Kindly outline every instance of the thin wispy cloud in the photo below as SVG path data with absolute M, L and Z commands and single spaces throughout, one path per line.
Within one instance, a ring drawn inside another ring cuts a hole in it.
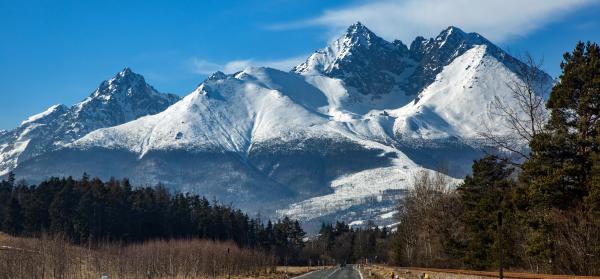
M 223 63 L 218 63 L 196 57 L 190 58 L 192 69 L 195 73 L 202 74 L 210 74 L 219 71 L 226 73 L 234 73 L 245 69 L 251 67 L 257 66 L 275 68 L 284 71 L 289 71 L 295 66 L 305 61 L 309 54 L 297 56 L 276 60 L 260 60 L 250 59 L 234 60 Z
M 410 42 L 417 36 L 433 36 L 447 26 L 457 26 L 467 31 L 477 32 L 496 42 L 501 42 L 511 38 L 525 35 L 553 21 L 559 20 L 569 13 L 587 6 L 600 3 L 599 0 L 490 0 L 456 0 L 452 1 L 436 0 L 379 0 L 342 8 L 324 11 L 317 17 L 300 21 L 277 24 L 268 27 L 272 29 L 288 29 L 301 28 L 309 26 L 326 26 L 338 31 L 359 20 L 385 39 L 400 39 L 406 42 Z

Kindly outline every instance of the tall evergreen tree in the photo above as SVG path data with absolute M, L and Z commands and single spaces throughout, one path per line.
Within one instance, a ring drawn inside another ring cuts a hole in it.
M 4 180 L 0 181 L 0 231 L 3 230 L 3 223 L 6 206 L 11 198 L 12 186 L 8 181 Z
M 600 50 L 597 44 L 579 42 L 572 53 L 566 53 L 561 64 L 562 72 L 559 83 L 553 88 L 546 107 L 551 111 L 550 119 L 545 133 L 537 135 L 530 143 L 531 157 L 523 166 L 523 172 L 520 178 L 524 188 L 524 209 L 528 212 L 530 232 L 528 249 L 529 255 L 538 259 L 541 264 L 551 269 L 556 266 L 555 231 L 556 221 L 550 213 L 568 210 L 579 207 L 585 199 L 590 209 L 596 208 L 596 193 L 600 180 L 600 126 Z
M 505 250 L 508 263 L 513 265 L 519 262 L 517 248 L 513 245 L 515 238 L 512 233 L 517 229 L 516 218 L 513 203 L 513 191 L 515 184 L 510 177 L 514 170 L 506 162 L 494 156 L 488 156 L 473 163 L 473 174 L 465 178 L 464 183 L 457 188 L 463 207 L 462 218 L 466 231 L 466 239 L 463 253 L 465 263 L 472 268 L 485 269 L 498 265 L 498 249 L 497 214 L 501 211 L 504 216 L 503 240 L 509 248 Z
M 2 226 L 3 230 L 10 234 L 20 234 L 23 229 L 23 225 L 22 221 L 23 219 L 21 206 L 16 197 L 13 196 L 9 201 L 5 208 L 3 222 Z
M 600 66 L 598 45 L 589 43 L 585 44 L 580 42 L 572 53 L 565 53 L 561 67 L 563 72 L 560 77 L 560 82 L 553 88 L 546 107 L 552 112 L 547 127 L 547 132 L 535 137 L 530 144 L 532 154 L 531 158 L 525 165 L 522 177 L 525 183 L 531 185 L 529 195 L 532 204 L 548 208 L 554 207 L 561 208 L 567 208 L 586 196 L 589 190 L 589 180 L 592 168 L 592 154 L 597 154 L 600 150 L 597 141 L 600 130 L 598 122 L 600 118 Z

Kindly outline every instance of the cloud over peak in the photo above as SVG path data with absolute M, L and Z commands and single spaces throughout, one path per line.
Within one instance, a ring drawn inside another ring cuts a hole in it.
M 568 13 L 594 3 L 599 4 L 599 0 L 530 0 L 526 1 L 518 0 L 455 0 L 451 1 L 439 0 L 378 0 L 341 8 L 324 11 L 317 17 L 301 21 L 281 24 L 271 27 L 277 29 L 290 29 L 308 26 L 326 26 L 339 31 L 358 21 L 362 22 L 377 34 L 389 40 L 400 39 L 406 42 L 410 42 L 417 36 L 435 36 L 441 30 L 448 26 L 458 26 L 468 31 L 478 32 L 492 41 L 501 42 L 514 37 L 526 35 L 550 22 L 557 20 Z

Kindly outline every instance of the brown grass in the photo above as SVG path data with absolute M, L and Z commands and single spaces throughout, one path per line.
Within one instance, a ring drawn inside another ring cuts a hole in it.
M 400 278 L 413 279 L 419 278 L 419 274 L 428 273 L 435 278 L 477 279 L 486 278 L 498 278 L 498 272 L 452 269 L 420 268 L 413 268 L 393 267 L 378 265 L 374 265 L 361 269 L 365 278 L 366 279 L 376 279 L 391 278 L 391 273 L 397 274 Z M 569 278 L 574 279 L 600 279 L 600 277 L 594 276 L 583 276 L 561 275 L 535 274 L 523 272 L 504 272 L 504 278 L 511 279 L 565 279 Z M 370 270 L 372 275 L 373 276 L 368 276 Z
M 225 243 L 202 240 L 184 240 L 154 241 L 126 246 L 106 245 L 91 249 L 72 245 L 58 238 L 14 238 L 0 233 L 0 279 L 58 278 L 62 279 L 99 278 L 105 273 L 110 278 L 170 278 L 174 279 L 195 278 L 226 278 L 230 275 L 235 278 L 278 278 L 282 275 L 275 271 L 273 258 L 260 252 L 238 248 L 234 243 Z

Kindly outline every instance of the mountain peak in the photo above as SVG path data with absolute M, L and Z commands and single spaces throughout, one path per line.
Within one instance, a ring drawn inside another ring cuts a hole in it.
M 434 42 L 438 43 L 440 48 L 441 47 L 447 44 L 445 43 L 450 41 L 453 45 L 452 47 L 456 47 L 455 45 L 458 44 L 465 43 L 469 45 L 486 45 L 491 46 L 493 44 L 479 34 L 474 32 L 468 33 L 465 32 L 459 28 L 454 26 L 449 26 L 440 33 L 434 40 Z
M 453 34 L 462 36 L 467 34 L 463 31 L 463 30 L 455 26 L 449 26 L 440 33 L 440 37 L 441 36 L 443 35 L 448 36 Z
M 98 97 L 103 96 L 103 98 L 107 98 L 120 92 L 132 91 L 128 89 L 135 88 L 139 88 L 152 87 L 146 83 L 143 76 L 132 71 L 129 67 L 125 67 L 124 69 L 119 72 L 112 78 L 108 80 L 103 81 L 96 90 L 92 93 L 92 97 Z
M 469 42 L 469 34 L 466 33 L 459 28 L 454 26 L 450 26 L 448 27 L 442 31 L 440 33 L 434 40 L 439 46 L 440 47 L 444 46 L 447 42 L 458 43 L 465 41 Z
M 347 29 L 345 36 L 346 38 L 350 38 L 353 42 L 361 44 L 369 45 L 374 40 L 380 38 L 360 22 L 357 23 L 350 25 Z
M 125 67 L 125 68 L 115 75 L 114 78 L 109 81 L 109 82 L 118 81 L 125 81 L 123 80 L 133 81 L 140 80 L 145 82 L 143 76 L 132 71 L 130 67 Z
M 359 21 L 358 22 L 351 25 L 347 28 L 347 34 L 357 34 L 372 33 L 372 31 L 371 31 Z
M 401 41 L 397 40 L 392 43 L 378 36 L 361 23 L 357 22 L 348 27 L 346 33 L 323 49 L 316 52 L 301 64 L 295 67 L 292 71 L 301 74 L 322 74 L 326 76 L 343 80 L 346 86 L 352 87 L 358 94 L 371 96 L 388 94 L 394 91 L 400 92 L 402 96 L 396 99 L 401 99 L 412 94 L 405 84 L 397 84 L 400 76 L 407 75 L 416 64 L 409 56 L 409 50 Z M 378 98 L 369 100 L 365 97 L 366 103 Z M 356 101 L 364 96 L 357 96 Z
M 117 74 L 117 76 L 124 77 L 132 75 L 137 75 L 130 69 L 132 68 L 126 67 L 124 69 Z
M 207 80 L 221 80 L 227 78 L 227 75 L 220 71 L 217 71 L 208 76 Z

